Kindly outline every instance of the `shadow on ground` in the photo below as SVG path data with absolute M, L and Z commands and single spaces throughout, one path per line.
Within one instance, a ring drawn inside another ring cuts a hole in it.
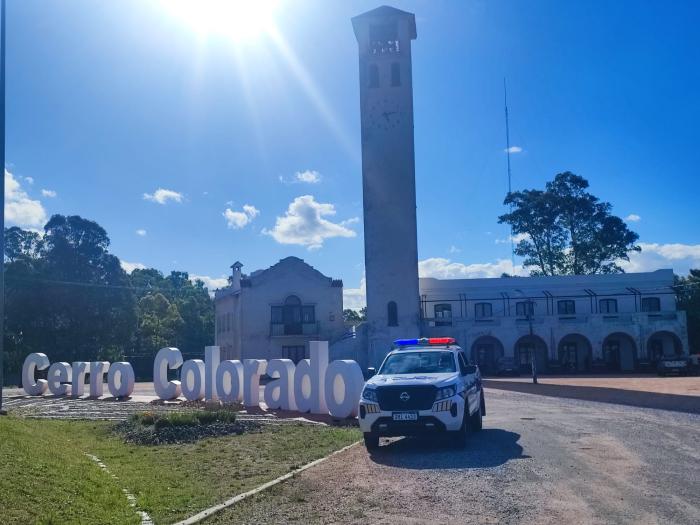
M 462 449 L 453 447 L 445 437 L 440 435 L 428 437 L 404 438 L 383 445 L 377 450 L 371 453 L 371 460 L 379 464 L 410 469 L 445 469 L 490 468 L 501 466 L 511 460 L 527 458 L 518 442 L 520 434 L 500 429 L 485 428 L 481 431 L 470 435 L 466 448 Z
M 700 396 L 691 396 L 600 387 L 546 384 L 536 384 L 520 382 L 502 381 L 486 378 L 483 382 L 485 387 L 489 388 L 533 394 L 554 397 L 593 401 L 637 407 L 659 409 L 700 414 Z

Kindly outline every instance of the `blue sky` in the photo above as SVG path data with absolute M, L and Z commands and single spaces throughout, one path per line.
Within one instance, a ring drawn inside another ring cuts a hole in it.
M 35 229 L 52 213 L 78 214 L 96 221 L 109 231 L 113 252 L 126 262 L 168 271 L 182 269 L 216 284 L 236 259 L 244 263 L 244 272 L 267 267 L 289 254 L 301 257 L 329 276 L 344 279 L 349 306 L 360 305 L 363 261 L 358 73 L 356 45 L 349 18 L 381 4 L 373 1 L 281 0 L 271 16 L 276 30 L 235 38 L 216 32 L 203 33 L 166 7 L 166 0 L 8 0 L 7 125 L 7 222 Z M 644 250 L 628 267 L 629 271 L 671 267 L 682 273 L 700 265 L 698 142 L 700 61 L 699 3 L 617 2 L 396 1 L 390 5 L 416 13 L 418 38 L 413 44 L 419 258 L 422 274 L 441 277 L 496 276 L 510 267 L 506 227 L 497 224 L 507 186 L 502 81 L 508 78 L 512 144 L 522 150 L 512 155 L 514 189 L 540 187 L 557 173 L 568 169 L 589 179 L 592 193 L 610 202 L 640 235 Z

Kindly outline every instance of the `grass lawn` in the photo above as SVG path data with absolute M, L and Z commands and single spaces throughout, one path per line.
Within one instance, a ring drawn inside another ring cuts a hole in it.
M 0 522 L 4 524 L 19 523 L 139 523 L 140 519 L 122 492 L 123 487 L 136 496 L 139 509 L 146 511 L 156 523 L 171 523 L 254 487 L 359 439 L 361 433 L 356 429 L 290 424 L 265 426 L 261 432 L 206 439 L 192 444 L 142 446 L 126 444 L 110 431 L 111 423 L 74 421 L 38 420 L 4 417 L 0 421 Z M 84 454 L 96 455 L 119 480 L 113 479 Z

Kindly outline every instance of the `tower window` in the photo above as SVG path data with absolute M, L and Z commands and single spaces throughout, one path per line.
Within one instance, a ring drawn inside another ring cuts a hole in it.
M 396 23 L 390 24 L 380 24 L 370 26 L 370 52 L 375 55 L 394 54 L 399 53 L 398 29 Z
M 375 64 L 370 64 L 368 70 L 368 88 L 379 88 L 379 75 L 378 66 Z
M 391 87 L 397 87 L 401 85 L 400 76 L 400 63 L 391 63 Z
M 390 301 L 387 306 L 387 322 L 388 326 L 398 326 L 398 318 L 397 305 L 395 301 Z

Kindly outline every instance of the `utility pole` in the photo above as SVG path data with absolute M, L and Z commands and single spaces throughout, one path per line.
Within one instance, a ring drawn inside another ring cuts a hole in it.
M 507 98 L 506 78 L 504 77 L 503 81 L 504 93 L 505 122 L 506 134 L 507 171 L 508 185 L 508 195 L 512 192 L 511 156 L 509 132 L 509 118 Z M 514 274 L 514 254 L 513 229 L 511 225 L 510 232 L 511 262 L 511 273 Z
M 5 197 L 4 171 L 5 169 L 5 85 L 6 55 L 5 51 L 6 45 L 6 0 L 0 0 L 0 29 L 1 33 L 0 38 L 0 127 L 0 162 L 3 168 L 3 181 L 0 185 L 0 203 L 2 203 L 2 210 L 0 213 L 0 248 L 2 251 L 2 264 L 0 268 L 0 415 L 6 414 L 6 410 L 3 407 L 3 395 L 2 391 L 4 384 L 4 329 L 5 321 L 4 308 L 5 304 L 4 283 L 4 257 L 5 239 L 4 235 L 5 217 L 4 207 Z

